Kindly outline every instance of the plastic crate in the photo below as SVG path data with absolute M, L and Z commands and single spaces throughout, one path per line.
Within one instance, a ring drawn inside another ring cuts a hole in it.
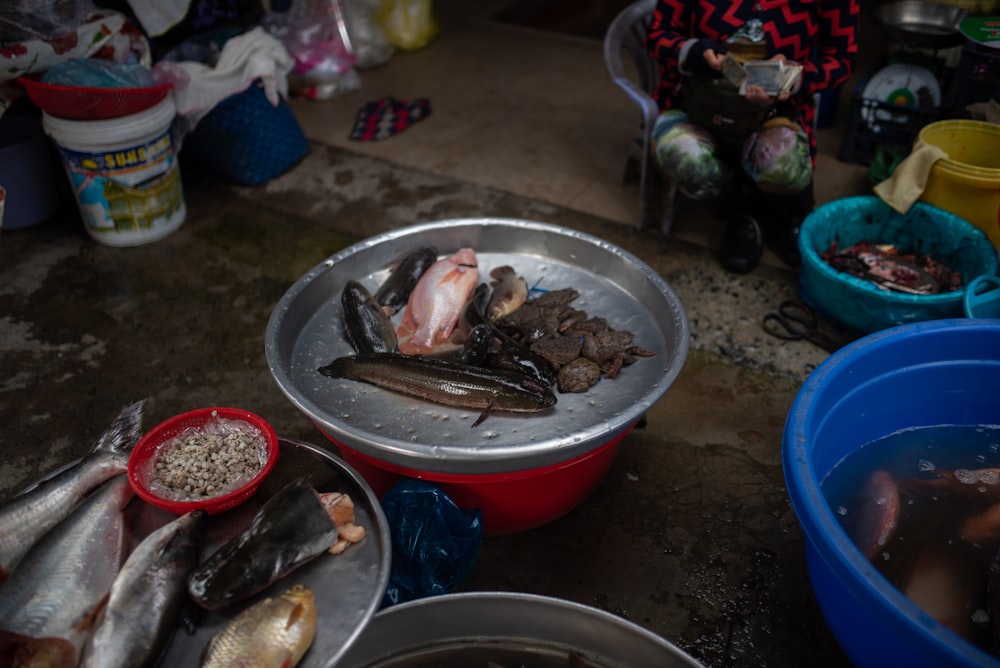
M 955 72 L 951 91 L 949 106 L 957 110 L 964 109 L 969 103 L 988 102 L 991 98 L 1000 101 L 1000 49 L 987 47 L 970 41 L 962 49 L 960 60 Z
M 943 118 L 943 111 L 938 108 L 913 107 L 893 104 L 860 96 L 861 86 L 851 98 L 851 110 L 844 133 L 838 157 L 841 161 L 869 165 L 879 152 L 889 150 L 904 158 L 911 152 L 913 143 L 923 126 Z

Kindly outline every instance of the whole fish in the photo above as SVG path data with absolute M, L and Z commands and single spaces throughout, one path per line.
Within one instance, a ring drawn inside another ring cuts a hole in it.
M 181 609 L 186 597 L 186 579 L 198 562 L 206 511 L 198 510 L 183 515 L 167 523 L 143 539 L 124 563 L 111 588 L 107 604 L 84 648 L 80 666 L 87 668 L 136 668 L 154 665 L 177 625 Z
M 429 354 L 435 346 L 445 341 L 453 331 L 466 304 L 478 284 L 477 256 L 471 248 L 464 248 L 436 262 L 424 273 L 411 293 L 401 322 L 397 331 L 400 352 L 411 355 Z
M 493 269 L 490 273 L 492 279 L 491 284 L 493 290 L 486 308 L 486 317 L 492 322 L 497 322 L 503 317 L 512 313 L 526 302 L 528 294 L 528 288 L 525 279 L 517 275 L 512 267 L 505 265 Z
M 302 585 L 295 585 L 278 597 L 268 597 L 250 606 L 237 615 L 210 640 L 203 657 L 202 668 L 228 668 L 240 666 L 252 666 L 256 668 L 294 668 L 301 660 L 315 638 L 318 615 L 312 590 Z
M 883 551 L 896 532 L 899 525 L 902 505 L 898 486 L 888 472 L 876 469 L 869 477 L 859 495 L 857 517 L 850 530 L 851 538 L 869 560 L 874 560 L 879 553 Z
M 74 465 L 5 502 L 0 508 L 0 584 L 4 581 L 12 569 L 38 539 L 72 512 L 91 491 L 109 479 L 126 471 L 129 455 L 142 434 L 142 413 L 144 402 L 139 401 L 124 408 L 108 428 L 98 439 L 87 456 Z
M 0 589 L 0 658 L 12 657 L 12 665 L 63 667 L 77 666 L 82 648 L 104 604 L 127 553 L 128 535 L 123 509 L 134 494 L 127 477 L 123 474 L 107 481 L 66 518 L 34 544 Z
M 187 588 L 191 598 L 203 608 L 215 610 L 245 599 L 259 592 L 277 580 L 326 551 L 338 540 L 338 529 L 330 515 L 324 507 L 315 489 L 305 479 L 297 479 L 287 485 L 261 506 L 246 530 L 220 547 L 189 575 Z
M 539 412 L 556 404 L 556 397 L 551 387 L 523 374 L 500 370 L 466 366 L 440 359 L 418 357 L 389 353 L 372 353 L 335 359 L 330 365 L 319 368 L 320 373 L 332 378 L 346 378 L 366 382 L 380 387 L 441 404 L 462 408 L 477 409 L 483 411 L 471 427 L 477 427 L 492 411 L 511 412 Z
M 380 304 L 386 314 L 390 316 L 395 314 L 406 305 L 413 290 L 421 277 L 437 260 L 437 250 L 433 247 L 427 246 L 418 248 L 406 254 L 396 265 L 386 280 L 379 286 L 374 295 L 375 301 Z
M 909 571 L 900 584 L 900 588 L 905 595 L 932 618 L 961 637 L 969 640 L 974 630 L 973 620 L 976 611 L 985 609 L 986 589 L 988 579 L 986 569 L 981 567 L 978 557 L 970 547 L 959 541 L 948 543 L 931 541 L 919 547 Z
M 344 334 L 355 352 L 394 352 L 397 347 L 397 336 L 392 322 L 367 289 L 357 281 L 349 280 L 341 294 L 341 302 Z

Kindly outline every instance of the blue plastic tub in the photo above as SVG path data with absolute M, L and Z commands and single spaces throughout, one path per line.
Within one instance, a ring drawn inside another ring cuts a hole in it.
M 963 303 L 966 316 L 972 318 L 1000 318 L 1000 277 L 989 275 L 983 275 L 972 281 L 966 289 Z
M 884 290 L 865 280 L 836 270 L 819 256 L 834 244 L 840 250 L 862 241 L 891 244 L 907 252 L 927 254 L 962 274 L 964 286 L 982 274 L 997 274 L 998 262 L 997 251 L 982 230 L 961 218 L 929 204 L 918 202 L 904 215 L 897 212 L 876 196 L 859 196 L 836 200 L 819 207 L 804 220 L 800 230 L 799 245 L 802 261 L 799 276 L 800 294 L 804 301 L 847 329 L 864 334 L 907 323 L 946 318 L 959 318 L 964 315 L 962 290 L 932 295 L 915 295 Z
M 816 597 L 831 631 L 854 664 L 860 667 L 905 666 L 915 668 L 927 666 L 1000 667 L 1000 662 L 960 639 L 919 609 L 876 570 L 850 540 L 823 495 L 820 484 L 837 463 L 864 444 L 904 429 L 948 425 L 1000 425 L 1000 321 L 983 319 L 948 319 L 899 326 L 866 336 L 832 354 L 809 376 L 793 403 L 785 425 L 782 456 L 784 475 L 790 498 L 805 535 L 807 566 Z

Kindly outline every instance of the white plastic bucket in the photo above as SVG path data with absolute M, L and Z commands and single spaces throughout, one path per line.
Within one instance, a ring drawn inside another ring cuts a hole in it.
M 91 237 L 100 243 L 112 246 L 134 246 L 162 239 L 180 227 L 186 214 L 175 141 L 170 127 L 177 109 L 170 96 L 148 110 L 120 118 L 92 121 L 69 120 L 43 114 L 43 127 L 58 147 L 85 226 Z

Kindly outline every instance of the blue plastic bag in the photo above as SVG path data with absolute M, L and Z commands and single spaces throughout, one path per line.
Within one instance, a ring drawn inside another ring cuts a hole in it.
M 482 515 L 480 510 L 469 511 L 461 509 L 439 488 L 429 483 L 413 479 L 404 479 L 386 493 L 381 502 L 389 524 L 392 542 L 392 563 L 384 607 L 420 598 L 448 593 L 466 577 L 476 562 L 483 535 Z

